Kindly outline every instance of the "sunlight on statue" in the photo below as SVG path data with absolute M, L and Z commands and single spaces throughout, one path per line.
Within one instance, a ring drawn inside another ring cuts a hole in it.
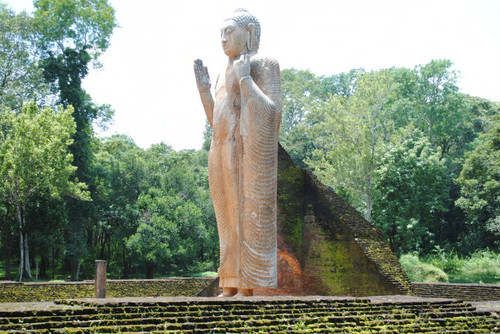
M 198 88 L 205 111 L 213 132 L 208 164 L 210 190 L 216 215 L 220 242 L 220 265 L 218 272 L 224 297 L 237 296 L 252 296 L 255 288 L 277 288 L 277 255 L 276 206 L 278 134 L 281 118 L 281 82 L 279 65 L 277 61 L 257 55 L 260 39 L 260 23 L 254 16 L 244 9 L 237 9 L 230 18 L 224 21 L 221 30 L 221 39 L 223 51 L 229 57 L 225 73 L 220 74 L 215 88 L 215 102 L 210 90 L 211 82 L 207 69 L 199 59 L 194 62 L 194 69 Z

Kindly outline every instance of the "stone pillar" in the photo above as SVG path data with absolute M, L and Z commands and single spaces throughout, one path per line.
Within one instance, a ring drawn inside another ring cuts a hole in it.
M 95 263 L 95 298 L 106 298 L 106 264 L 107 264 L 105 260 L 96 260 Z

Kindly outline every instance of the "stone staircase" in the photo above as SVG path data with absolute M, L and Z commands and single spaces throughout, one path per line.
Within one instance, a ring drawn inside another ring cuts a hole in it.
M 242 299 L 196 298 L 165 298 L 82 300 L 72 300 L 60 301 L 50 309 L 16 310 L 0 310 L 0 333 L 445 333 L 500 333 L 500 320 L 495 312 L 478 312 L 470 304 L 448 299 L 427 299 L 404 296 L 397 297 L 391 296 L 388 300 L 383 297 L 364 298 L 316 297 L 258 297 Z

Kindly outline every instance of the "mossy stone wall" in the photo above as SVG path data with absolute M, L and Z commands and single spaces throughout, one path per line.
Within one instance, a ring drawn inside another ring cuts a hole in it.
M 469 301 L 496 301 L 500 300 L 500 285 L 494 284 L 470 284 L 448 283 L 417 283 L 412 283 L 414 289 L 415 295 L 423 297 L 440 298 L 451 298 Z
M 168 279 L 142 280 L 109 280 L 106 282 L 107 292 L 106 297 L 147 297 L 170 296 L 197 296 L 213 282 L 215 278 L 170 278 Z M 51 301 L 59 299 L 90 298 L 94 298 L 95 294 L 95 286 L 93 281 L 86 281 L 82 282 L 69 282 L 51 283 L 53 282 L 33 283 L 0 282 L 0 303 L 17 302 L 34 302 Z
M 328 188 L 321 184 L 313 174 L 297 167 L 284 149 L 280 146 L 278 156 L 278 253 L 285 253 L 287 258 L 294 258 L 300 265 L 301 273 L 292 273 L 286 262 L 279 258 L 278 275 L 278 289 L 274 294 L 315 295 L 344 295 L 361 296 L 391 294 L 411 294 L 412 286 L 397 258 L 390 250 L 380 230 L 362 217 L 345 201 Z M 274 293 L 266 290 L 265 294 Z

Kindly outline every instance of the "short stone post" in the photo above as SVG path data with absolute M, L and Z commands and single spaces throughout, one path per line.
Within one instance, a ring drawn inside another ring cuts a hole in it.
M 104 260 L 96 260 L 95 263 L 95 298 L 106 298 L 106 261 Z

